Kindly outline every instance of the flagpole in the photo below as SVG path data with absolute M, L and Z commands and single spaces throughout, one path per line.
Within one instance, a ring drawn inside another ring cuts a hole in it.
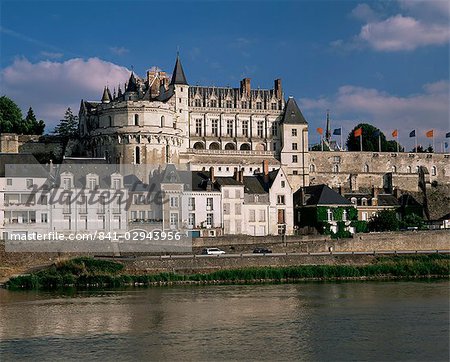
M 343 145 L 343 138 L 342 134 L 343 132 L 342 127 L 340 127 L 341 131 L 340 137 L 341 141 L 341 150 L 343 151 L 344 150 Z
M 361 130 L 360 141 L 360 150 L 362 153 L 362 132 Z
M 381 152 L 381 132 L 380 130 L 379 139 L 379 152 Z
M 396 139 L 397 143 L 396 141 L 397 145 L 397 153 L 399 153 L 399 143 L 398 136 L 398 132 L 397 130 L 397 135 Z
M 435 144 L 434 135 L 434 131 L 433 134 L 432 140 L 433 146 L 433 152 L 437 152 L 435 150 Z
M 415 152 L 417 153 L 418 152 L 417 147 L 417 135 L 415 135 L 414 139 L 415 137 Z

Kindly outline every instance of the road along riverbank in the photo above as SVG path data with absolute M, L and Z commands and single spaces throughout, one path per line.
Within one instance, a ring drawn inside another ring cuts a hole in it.
M 363 264 L 349 263 L 344 263 L 324 265 L 268 266 L 251 267 L 236 269 L 223 269 L 209 272 L 183 273 L 168 272 L 152 273 L 147 272 L 143 269 L 131 269 L 122 262 L 81 257 L 57 263 L 48 268 L 26 275 L 11 278 L 6 284 L 7 289 L 54 289 L 68 287 L 77 287 L 81 288 L 92 287 L 154 286 L 159 285 L 186 284 L 219 284 L 265 283 L 274 282 L 279 283 L 312 280 L 390 279 L 407 278 L 448 278 L 450 269 L 450 256 L 445 254 L 431 254 L 429 255 L 411 255 L 373 256 Z

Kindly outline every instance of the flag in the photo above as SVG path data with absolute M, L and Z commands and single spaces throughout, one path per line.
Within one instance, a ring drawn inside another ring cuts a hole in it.
M 445 137 L 448 138 L 450 138 L 450 132 L 446 133 Z
M 357 129 L 354 131 L 354 137 L 357 137 L 362 136 L 362 129 L 361 127 Z
M 448 144 L 449 146 L 448 142 L 445 142 L 444 144 L 445 148 L 448 148 Z
M 409 137 L 416 137 L 416 131 L 414 130 L 409 133 Z
M 392 137 L 396 138 L 397 136 L 398 138 L 398 131 L 396 128 L 392 133 Z
M 373 137 L 379 137 L 380 135 L 380 130 L 375 130 L 373 133 Z
M 323 133 L 323 129 L 321 128 L 317 128 L 317 134 L 318 132 L 321 136 Z
M 433 138 L 434 134 L 434 132 L 433 132 L 434 130 L 431 130 L 426 132 L 426 137 L 431 138 Z
M 339 129 L 334 129 L 333 131 L 333 135 L 341 135 L 341 128 L 337 128 Z

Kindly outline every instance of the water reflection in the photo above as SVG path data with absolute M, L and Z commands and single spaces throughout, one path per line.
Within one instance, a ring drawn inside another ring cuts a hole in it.
M 33 359 L 92 358 L 129 360 L 154 359 L 172 360 L 239 359 L 277 359 L 332 359 L 359 360 L 364 357 L 378 360 L 411 359 L 441 360 L 448 356 L 448 282 L 420 283 L 412 282 L 372 283 L 312 283 L 283 285 L 180 287 L 171 288 L 133 289 L 104 292 L 78 292 L 67 295 L 45 293 L 0 291 L 0 356 L 4 359 Z

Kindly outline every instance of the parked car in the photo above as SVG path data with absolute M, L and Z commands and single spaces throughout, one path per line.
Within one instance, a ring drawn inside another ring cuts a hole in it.
M 272 250 L 271 250 L 267 248 L 262 247 L 258 247 L 253 250 L 253 253 L 263 254 L 272 253 Z
M 201 254 L 204 255 L 220 255 L 225 254 L 225 251 L 222 250 L 218 248 L 205 248 L 207 249 L 203 249 Z

